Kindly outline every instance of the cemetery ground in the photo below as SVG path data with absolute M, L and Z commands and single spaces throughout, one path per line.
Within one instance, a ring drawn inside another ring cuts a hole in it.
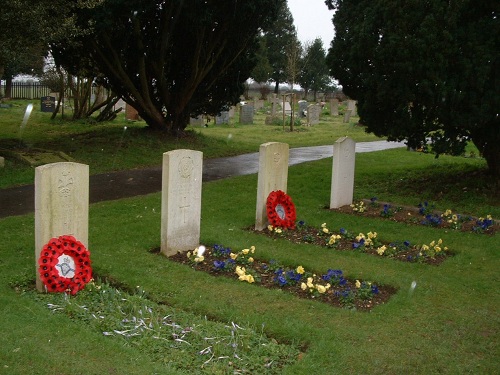
M 288 373 L 301 374 L 350 373 L 354 374 L 441 373 L 496 373 L 499 366 L 499 346 L 498 235 L 481 234 L 361 216 L 327 209 L 330 196 L 331 160 L 325 159 L 290 167 L 288 174 L 288 193 L 295 203 L 298 219 L 318 229 L 325 222 L 332 231 L 345 228 L 354 233 L 376 231 L 381 240 L 426 243 L 440 239 L 454 254 L 439 265 L 403 262 L 353 251 L 339 251 L 307 243 L 293 243 L 284 238 L 263 236 L 248 230 L 255 220 L 256 175 L 236 177 L 203 184 L 202 201 L 201 242 L 208 246 L 219 244 L 237 251 L 255 245 L 256 258 L 269 261 L 274 258 L 291 267 L 300 265 L 320 275 L 328 269 L 341 269 L 349 279 L 368 280 L 395 288 L 396 292 L 388 301 L 367 312 L 339 308 L 311 299 L 301 299 L 280 289 L 270 289 L 224 277 L 218 277 L 168 259 L 152 251 L 160 244 L 160 193 L 139 197 L 95 204 L 90 207 L 89 243 L 95 276 L 106 279 L 121 291 L 130 304 L 125 307 L 136 317 L 145 317 L 148 306 L 160 320 L 167 316 L 167 328 L 173 330 L 174 323 L 181 327 L 163 340 L 142 335 L 126 337 L 113 331 L 125 331 L 115 307 L 116 291 L 105 286 L 82 295 L 81 306 L 96 306 L 96 318 L 72 304 L 65 315 L 56 309 L 65 302 L 61 295 L 39 295 L 34 292 L 34 215 L 17 216 L 0 220 L 1 242 L 0 308 L 2 313 L 1 372 L 12 374 L 60 374 L 230 373 Z M 355 201 L 377 197 L 380 201 L 415 207 L 426 200 L 442 212 L 447 209 L 466 215 L 500 218 L 500 206 L 497 193 L 488 183 L 483 159 L 443 156 L 436 160 L 432 155 L 397 149 L 356 155 Z M 200 129 L 203 146 L 223 154 L 236 152 L 226 134 L 237 134 L 238 127 L 217 128 L 218 135 L 211 139 L 210 128 Z M 266 138 L 249 145 L 242 138 L 236 147 L 241 152 L 257 151 L 257 144 L 272 140 L 288 142 L 284 139 Z M 211 357 L 205 337 L 217 337 L 221 342 L 218 354 L 202 367 Z M 133 141 L 146 142 L 139 135 L 130 139 L 128 149 L 135 150 L 125 158 L 132 160 L 135 152 L 140 166 L 142 148 L 134 149 Z M 72 140 L 63 133 L 72 126 L 61 124 L 60 140 L 43 146 L 70 144 Z M 106 127 L 95 124 L 96 140 L 110 138 Z M 78 124 L 85 137 L 73 140 L 93 139 L 87 124 Z M 33 182 L 24 177 L 17 179 L 9 171 L 11 183 Z M 157 164 L 161 163 L 162 144 L 152 143 L 151 148 L 158 148 Z M 106 155 L 107 162 L 96 168 L 109 168 L 114 160 Z M 74 145 L 82 154 L 73 153 L 78 162 L 86 147 Z M 310 132 L 305 129 L 303 134 L 293 134 L 305 142 Z M 117 141 L 124 127 L 117 126 L 114 132 Z M 179 148 L 193 148 L 191 141 Z M 323 144 L 334 142 L 336 138 L 324 140 Z

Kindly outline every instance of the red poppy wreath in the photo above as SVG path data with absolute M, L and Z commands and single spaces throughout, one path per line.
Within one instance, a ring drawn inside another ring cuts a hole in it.
M 280 190 L 278 190 L 270 193 L 267 199 L 266 206 L 267 216 L 270 224 L 277 227 L 295 229 L 296 213 L 295 207 L 291 199 L 287 194 Z
M 53 238 L 43 247 L 38 260 L 40 278 L 46 287 L 47 292 L 69 292 L 73 295 L 83 288 L 89 282 L 92 277 L 92 271 L 90 258 L 90 254 L 83 244 L 70 235 L 64 235 L 57 238 Z

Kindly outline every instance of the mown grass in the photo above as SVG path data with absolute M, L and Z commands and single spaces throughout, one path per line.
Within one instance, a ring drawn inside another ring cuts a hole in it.
M 153 302 L 172 307 L 180 314 L 184 312 L 225 324 L 235 323 L 264 333 L 280 342 L 296 345 L 304 351 L 294 362 L 280 370 L 284 374 L 358 374 L 441 373 L 445 374 L 496 373 L 499 366 L 499 338 L 498 237 L 379 220 L 337 213 L 326 209 L 330 194 L 331 160 L 321 160 L 291 167 L 289 171 L 288 191 L 296 204 L 298 219 L 318 227 L 325 221 L 332 230 L 343 227 L 353 232 L 377 231 L 382 241 L 409 240 L 413 243 L 428 243 L 439 238 L 456 254 L 439 266 L 406 263 L 359 253 L 343 252 L 261 236 L 245 230 L 254 220 L 257 177 L 252 175 L 205 183 L 203 187 L 201 242 L 208 245 L 217 243 L 238 250 L 255 245 L 257 258 L 271 259 L 321 272 L 329 268 L 342 269 L 347 277 L 371 280 L 396 287 L 398 291 L 389 302 L 367 313 L 339 309 L 311 300 L 298 300 L 293 295 L 202 273 L 149 252 L 160 243 L 160 195 L 156 194 L 118 201 L 97 203 L 91 206 L 89 243 L 95 272 L 119 282 L 126 289 L 143 288 Z M 1 364 L 6 373 L 17 374 L 86 373 L 90 374 L 115 373 L 174 373 L 187 364 L 176 367 L 176 360 L 183 361 L 190 357 L 169 353 L 168 347 L 161 347 L 163 361 L 133 343 L 105 336 L 100 332 L 64 316 L 56 315 L 29 293 L 21 296 L 10 284 L 27 284 L 34 276 L 34 225 L 32 215 L 1 219 L 2 237 L 1 250 L 0 299 L 2 315 Z M 356 155 L 355 200 L 377 196 L 379 200 L 412 206 L 424 200 L 432 201 L 441 211 L 447 208 L 477 216 L 492 214 L 497 221 L 500 216 L 500 205 L 495 195 L 489 193 L 488 180 L 482 173 L 486 165 L 481 159 L 432 156 L 400 149 Z M 191 373 L 201 373 L 201 368 L 194 363 L 189 367 Z
M 65 121 L 59 117 L 52 121 L 49 113 L 42 113 L 36 103 L 25 127 L 20 129 L 28 101 L 11 101 L 12 108 L 0 108 L 0 156 L 2 149 L 13 150 L 30 150 L 37 148 L 63 152 L 78 162 L 90 165 L 90 174 L 127 169 L 160 165 L 162 153 L 175 149 L 190 149 L 202 151 L 205 158 L 228 156 L 257 151 L 261 143 L 275 141 L 288 143 L 292 147 L 332 144 L 339 137 L 347 135 L 358 141 L 378 140 L 377 137 L 365 133 L 363 128 L 355 125 L 355 118 L 351 124 L 343 124 L 340 116 L 330 117 L 325 109 L 321 123 L 312 127 L 298 126 L 292 134 L 287 126 L 284 131 L 282 125 L 264 125 L 267 108 L 257 112 L 254 125 L 239 125 L 237 115 L 231 124 L 215 126 L 212 121 L 208 128 L 188 126 L 186 136 L 173 139 L 164 135 L 149 131 L 142 121 L 134 122 L 126 121 L 122 113 L 114 122 L 98 124 L 87 121 Z M 11 158 L 7 158 L 5 168 L 0 169 L 0 188 L 16 185 L 33 183 L 34 169 Z M 66 116 L 72 115 L 67 108 Z

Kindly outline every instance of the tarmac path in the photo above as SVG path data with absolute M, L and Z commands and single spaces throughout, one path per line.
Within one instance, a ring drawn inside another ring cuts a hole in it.
M 161 166 L 147 168 L 128 170 L 91 175 L 89 179 L 89 197 L 90 203 L 120 199 L 135 196 L 148 194 L 161 191 L 161 181 L 162 175 Z M 234 176 L 253 174 L 258 172 L 259 152 L 230 157 L 203 160 L 203 182 L 211 181 Z M 0 219 L 6 217 L 26 214 L 34 212 L 34 185 L 25 185 L 0 190 Z M 300 163 L 328 158 L 333 156 L 333 145 L 308 147 L 290 148 L 289 165 L 295 165 Z M 402 142 L 373 141 L 356 143 L 356 153 L 379 151 L 394 148 L 406 147 Z

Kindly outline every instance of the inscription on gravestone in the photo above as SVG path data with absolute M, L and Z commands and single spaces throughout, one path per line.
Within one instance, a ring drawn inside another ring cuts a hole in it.
M 163 154 L 161 220 L 161 250 L 166 256 L 171 256 L 177 253 L 195 249 L 199 244 L 200 231 L 201 209 L 202 165 L 202 152 L 190 150 L 174 150 Z
M 41 97 L 41 112 L 46 112 L 53 113 L 55 109 L 55 105 L 56 97 L 50 96 L 43 96 L 45 97 Z

